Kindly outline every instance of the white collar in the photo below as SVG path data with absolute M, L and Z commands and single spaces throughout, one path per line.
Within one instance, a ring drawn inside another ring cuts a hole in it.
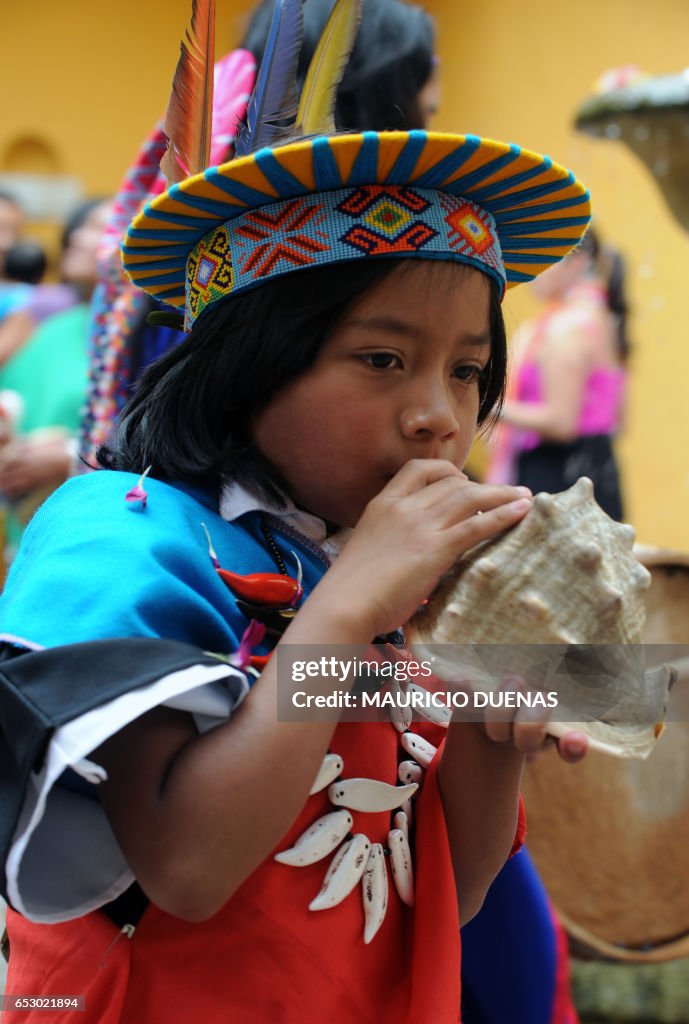
M 224 486 L 221 494 L 219 506 L 220 515 L 226 522 L 232 522 L 248 512 L 266 512 L 285 521 L 290 526 L 299 533 L 320 547 L 330 560 L 334 560 L 339 554 L 352 533 L 351 529 L 344 528 L 329 536 L 325 522 L 320 518 L 298 508 L 288 496 L 283 495 L 284 507 L 280 508 L 263 499 L 236 482 Z

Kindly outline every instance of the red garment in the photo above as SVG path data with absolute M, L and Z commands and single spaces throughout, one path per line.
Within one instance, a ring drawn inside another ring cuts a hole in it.
M 557 946 L 557 969 L 555 981 L 555 989 L 552 1016 L 552 1024 L 580 1024 L 578 1014 L 574 1004 L 570 983 L 570 970 L 569 945 L 566 933 L 554 910 L 551 911 Z
M 35 925 L 9 911 L 8 922 L 12 948 L 7 992 L 16 993 L 86 995 L 86 1012 L 79 1015 L 79 1024 L 187 1024 L 192 1020 L 238 1024 L 382 1024 L 458 1024 L 460 1000 L 460 938 L 454 879 L 437 779 L 437 756 L 415 802 L 415 909 L 403 906 L 390 880 L 387 915 L 379 932 L 367 947 L 363 941 L 363 912 L 359 885 L 338 907 L 311 913 L 307 906 L 318 891 L 330 858 L 307 867 L 287 867 L 268 857 L 213 919 L 199 924 L 184 923 L 150 904 L 131 939 L 117 936 L 117 928 L 100 912 L 61 925 Z M 345 760 L 345 777 L 369 777 L 396 784 L 400 737 L 388 723 L 340 724 L 330 747 Z M 316 819 L 331 808 L 325 791 L 311 797 L 278 849 L 286 849 Z M 354 813 L 353 833 L 364 832 L 372 841 L 386 843 L 391 813 Z M 45 1024 L 43 1017 L 24 1010 L 7 1013 L 7 1024 Z M 51 1024 L 75 1024 L 74 1012 L 51 1014 Z M 417 730 L 440 744 L 443 730 L 430 726 Z
M 515 838 L 510 853 L 510 858 L 519 852 L 525 843 L 527 830 L 527 825 L 525 808 L 520 794 L 518 813 L 518 818 Z

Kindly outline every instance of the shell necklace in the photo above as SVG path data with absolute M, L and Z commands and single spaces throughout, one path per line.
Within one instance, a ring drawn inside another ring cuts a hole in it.
M 311 911 L 327 910 L 337 906 L 360 884 L 364 915 L 364 942 L 369 945 L 383 923 L 388 905 L 388 873 L 385 861 L 389 859 L 394 889 L 399 899 L 410 908 L 414 905 L 414 876 L 410 831 L 413 826 L 413 802 L 423 782 L 423 777 L 437 750 L 433 744 L 411 730 L 412 709 L 396 696 L 389 715 L 399 735 L 400 746 L 406 757 L 398 764 L 398 784 L 394 786 L 375 779 L 343 777 L 344 761 L 338 754 L 330 752 L 325 755 L 309 795 L 316 794 L 328 787 L 328 797 L 334 809 L 316 820 L 296 841 L 292 847 L 276 854 L 274 858 L 277 862 L 293 867 L 309 866 L 333 854 L 319 890 L 309 905 Z M 373 841 L 363 832 L 352 834 L 353 819 L 350 811 L 369 812 L 391 811 L 392 817 L 385 844 Z M 435 724 L 447 727 L 451 712 L 423 705 L 422 716 Z M 425 692 L 417 683 L 406 680 L 392 683 L 399 693 Z
M 334 809 L 313 822 L 291 847 L 275 854 L 274 859 L 281 864 L 297 868 L 314 864 L 332 855 L 319 891 L 308 906 L 311 911 L 327 910 L 337 906 L 360 884 L 365 923 L 363 937 L 366 944 L 372 941 L 385 919 L 389 888 L 386 857 L 390 862 L 394 889 L 402 902 L 411 908 L 414 904 L 414 875 L 410 831 L 413 827 L 413 802 L 423 782 L 424 774 L 438 748 L 410 729 L 413 717 L 411 703 L 401 700 L 401 694 L 425 693 L 422 687 L 408 679 L 395 679 L 390 682 L 395 697 L 389 711 L 392 725 L 397 731 L 404 758 L 398 764 L 398 785 L 392 785 L 377 779 L 344 777 L 344 760 L 337 753 L 327 752 L 308 795 L 315 795 L 328 787 L 328 797 Z M 287 575 L 287 569 L 266 517 L 261 516 L 261 528 L 279 575 L 262 573 L 242 577 L 222 569 L 208 537 L 209 553 L 215 569 L 235 596 L 238 606 L 251 621 L 241 645 L 251 646 L 252 628 L 260 623 L 263 628 L 255 643 L 267 633 L 279 639 L 302 596 L 301 566 L 296 580 Z M 392 816 L 385 843 L 372 841 L 365 833 L 352 834 L 352 811 L 367 813 L 391 812 Z M 416 709 L 421 717 L 437 725 L 447 727 L 451 712 L 424 704 Z M 252 656 L 248 650 L 243 665 L 259 674 L 269 655 Z M 405 642 L 401 630 L 384 639 L 388 650 L 399 662 L 403 657 L 393 644 Z

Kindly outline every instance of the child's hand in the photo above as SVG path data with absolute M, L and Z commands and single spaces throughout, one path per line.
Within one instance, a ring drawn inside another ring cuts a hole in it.
M 588 750 L 588 738 L 583 731 L 573 729 L 564 733 L 558 738 L 548 734 L 548 713 L 542 708 L 531 708 L 526 706 L 517 709 L 509 708 L 491 709 L 489 718 L 484 719 L 483 727 L 488 738 L 496 743 L 503 744 L 511 743 L 513 749 L 525 755 L 530 759 L 554 745 L 561 759 L 568 763 L 576 763 L 584 758 Z M 523 678 L 514 676 L 504 680 L 499 690 L 528 693 L 530 687 Z
M 557 739 L 547 734 L 547 722 L 520 721 L 518 714 L 515 721 L 485 721 L 484 726 L 487 736 L 496 743 L 506 743 L 511 741 L 516 750 L 532 757 L 554 744 L 560 758 L 567 763 L 577 763 L 585 757 L 588 750 L 588 738 L 584 732 L 573 729 Z
M 403 625 L 435 588 L 439 579 L 462 554 L 478 543 L 494 536 L 519 522 L 531 508 L 531 491 L 522 487 L 483 485 L 468 481 L 463 473 L 447 460 L 422 460 L 408 461 L 376 497 L 368 504 L 342 554 L 317 589 L 320 597 L 331 599 L 351 621 L 353 616 L 367 631 L 367 640 Z

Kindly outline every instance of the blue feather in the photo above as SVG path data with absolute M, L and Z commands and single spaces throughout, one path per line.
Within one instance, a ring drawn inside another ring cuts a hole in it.
M 245 156 L 289 134 L 294 126 L 298 107 L 297 70 L 303 35 L 303 0 L 277 0 L 269 34 L 255 87 L 247 109 L 246 124 L 241 127 L 235 145 L 235 157 Z

